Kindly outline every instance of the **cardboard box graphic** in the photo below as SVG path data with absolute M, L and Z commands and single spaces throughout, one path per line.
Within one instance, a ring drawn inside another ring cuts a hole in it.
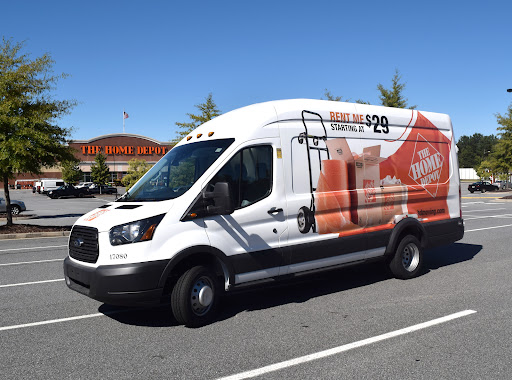
M 386 159 L 380 156 L 381 149 L 380 145 L 363 148 L 362 154 L 358 155 L 351 151 L 346 139 L 339 138 L 326 141 L 331 160 L 339 160 L 343 162 L 342 167 L 346 167 L 350 197 L 350 220 L 361 227 L 369 227 L 394 222 L 396 215 L 402 215 L 407 213 L 407 188 L 399 179 L 393 178 L 380 179 L 380 163 Z
M 347 184 L 347 188 L 349 192 L 350 202 L 348 208 L 350 211 L 350 219 L 353 224 L 358 224 L 357 205 L 357 197 L 355 175 L 355 163 L 353 155 L 345 138 L 341 138 L 328 140 L 325 142 L 328 149 L 331 160 L 339 160 L 345 163 L 348 175 L 347 176 L 348 181 Z
M 362 227 L 374 226 L 383 224 L 382 204 L 382 200 L 380 184 L 380 171 L 379 164 L 385 159 L 380 157 L 380 145 L 363 148 L 362 155 L 355 157 L 355 181 L 356 189 L 363 189 L 357 191 L 358 224 Z
M 382 197 L 382 211 L 383 223 L 394 223 L 395 219 L 395 216 L 408 214 L 407 205 L 407 186 L 401 183 L 401 181 L 395 177 L 391 178 L 389 175 L 380 181 Z

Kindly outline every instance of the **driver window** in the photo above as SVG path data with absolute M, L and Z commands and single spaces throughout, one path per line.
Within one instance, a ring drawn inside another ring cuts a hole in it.
M 272 187 L 272 147 L 264 145 L 246 148 L 237 153 L 215 176 L 210 183 L 211 186 L 218 182 L 229 182 L 233 198 L 235 209 L 242 208 L 252 204 L 266 197 L 271 193 Z

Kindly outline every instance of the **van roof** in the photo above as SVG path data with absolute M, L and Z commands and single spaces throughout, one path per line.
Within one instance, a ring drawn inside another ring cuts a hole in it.
M 306 110 L 320 114 L 326 127 L 333 115 L 340 114 L 359 115 L 376 114 L 393 116 L 404 120 L 405 126 L 412 117 L 415 110 L 394 108 L 381 106 L 321 100 L 311 99 L 291 99 L 289 100 L 280 100 L 254 104 L 231 111 L 217 117 L 199 126 L 180 142 L 179 145 L 206 140 L 213 131 L 211 138 L 231 138 L 247 140 L 260 138 L 279 137 L 279 132 L 276 123 L 302 120 L 302 111 Z M 441 130 L 451 130 L 451 124 L 449 116 L 445 114 L 419 111 L 424 115 Z

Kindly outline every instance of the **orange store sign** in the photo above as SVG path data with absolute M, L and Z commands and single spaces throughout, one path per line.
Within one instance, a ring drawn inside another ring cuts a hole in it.
M 80 146 L 81 152 L 85 155 L 95 155 L 101 153 L 108 155 L 164 155 L 168 151 L 168 147 L 162 146 L 136 146 L 138 147 L 130 146 L 100 146 L 84 145 Z

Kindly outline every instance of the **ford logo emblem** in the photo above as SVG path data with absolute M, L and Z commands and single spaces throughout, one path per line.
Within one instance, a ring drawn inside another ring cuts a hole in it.
M 84 243 L 83 239 L 77 238 L 73 241 L 73 246 L 77 248 L 82 247 Z

